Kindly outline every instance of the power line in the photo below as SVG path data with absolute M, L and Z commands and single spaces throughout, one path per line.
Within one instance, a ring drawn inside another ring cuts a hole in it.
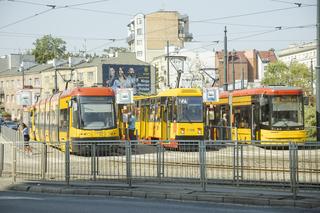
M 303 5 L 312 6 L 317 6 L 315 4 L 311 5 L 313 4 L 308 4 L 296 2 L 285 1 L 281 0 L 270 0 L 268 1 L 283 3 L 288 4 L 292 4 L 297 6 L 300 7 Z
M 78 10 L 92 12 L 100 13 L 105 14 L 111 14 L 125 16 L 130 17 L 134 16 L 134 15 L 126 13 L 117 12 L 107 11 L 102 10 L 88 9 L 73 7 L 66 7 L 69 9 Z
M 314 5 L 307 5 L 305 6 L 303 5 L 299 7 L 291 7 L 281 8 L 269 10 L 260 11 L 249 13 L 235 15 L 229 16 L 220 17 L 216 18 L 206 19 L 195 21 L 198 22 L 204 22 L 217 20 L 226 19 L 242 17 L 246 16 L 257 15 L 268 13 L 276 12 L 281 11 L 295 9 L 305 7 L 309 7 Z
M 75 36 L 59 35 L 55 35 L 51 34 L 55 37 L 58 37 L 67 39 L 76 40 L 85 40 L 83 39 L 90 40 L 97 40 L 106 41 L 111 39 L 112 38 L 100 37 L 83 37 Z M 20 37 L 26 37 L 37 38 L 48 34 L 34 34 L 30 33 L 12 32 L 0 31 L 0 37 L 1 36 L 7 36 L 5 35 L 1 35 L 2 34 L 6 34 L 11 36 Z
M 46 10 L 45 10 L 35 14 L 21 19 L 16 21 L 0 27 L 0 30 L 13 25 L 17 24 L 35 17 L 49 12 L 53 10 L 55 8 L 51 8 Z

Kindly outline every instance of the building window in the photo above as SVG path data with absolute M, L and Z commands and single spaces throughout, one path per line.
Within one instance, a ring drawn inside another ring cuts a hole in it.
M 137 57 L 142 57 L 143 54 L 142 51 L 137 51 Z
M 137 20 L 137 24 L 140 25 L 142 24 L 142 18 L 138 18 Z
M 93 81 L 93 72 L 88 72 L 87 75 L 87 80 L 89 81 Z
M 137 46 L 143 45 L 142 44 L 142 40 L 137 40 Z
M 142 30 L 143 29 L 139 28 L 137 30 L 137 35 L 142 35 Z
M 11 95 L 11 102 L 14 103 L 14 95 Z
M 0 85 L 2 89 L 4 86 L 4 82 L 2 80 Z
M 36 87 L 40 87 L 40 79 L 39 78 L 35 78 L 34 81 L 34 86 Z
M 11 87 L 12 87 L 16 86 L 14 84 L 14 80 L 11 80 Z
M 6 101 L 7 103 L 11 100 L 9 100 L 9 95 L 6 95 Z
M 83 81 L 83 73 L 78 73 L 78 79 L 79 81 Z

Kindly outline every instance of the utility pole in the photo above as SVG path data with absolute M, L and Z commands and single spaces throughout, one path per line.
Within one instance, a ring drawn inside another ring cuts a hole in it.
M 313 85 L 314 81 L 313 77 L 314 79 L 313 74 L 313 60 L 311 59 L 310 67 L 311 77 L 311 95 L 313 96 L 314 95 L 314 91 L 312 90 L 314 90 Z
M 228 91 L 228 87 L 227 74 L 228 57 L 227 46 L 227 29 L 225 25 L 224 36 L 224 91 Z
M 235 69 L 234 64 L 235 50 L 233 50 L 232 57 L 232 76 L 233 90 L 235 90 Z
M 170 65 L 169 67 L 170 63 L 170 59 L 169 46 L 169 40 L 167 40 L 167 85 L 168 89 L 170 86 L 170 82 L 169 77 L 170 77 L 169 73 Z
M 319 42 L 320 36 L 320 0 L 317 0 L 317 22 L 316 20 L 317 26 L 317 57 L 316 76 L 316 115 L 317 133 L 317 140 L 319 143 L 320 139 L 320 40 Z

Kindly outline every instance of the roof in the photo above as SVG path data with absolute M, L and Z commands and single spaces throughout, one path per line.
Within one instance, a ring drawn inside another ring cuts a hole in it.
M 196 88 L 176 88 L 174 89 L 169 89 L 158 93 L 160 94 L 156 95 L 159 97 L 165 97 L 169 96 L 173 97 L 182 96 L 201 96 L 202 98 L 202 91 L 200 89 Z
M 241 63 L 248 62 L 247 57 L 245 55 L 245 51 L 235 51 L 234 54 L 234 63 Z M 224 58 L 224 51 L 218 51 L 217 53 L 216 51 L 216 56 L 218 59 L 219 60 L 223 60 Z M 229 58 L 228 63 L 232 63 L 232 59 L 231 57 L 233 53 L 234 52 L 230 51 L 227 53 L 229 54 Z
M 258 54 L 262 61 L 265 62 L 273 62 L 277 61 L 277 58 L 274 52 L 272 51 L 258 51 Z
M 298 95 L 303 94 L 303 90 L 299 88 L 295 87 L 287 87 L 280 86 L 276 86 L 272 87 L 265 87 L 248 89 L 240 90 L 236 90 L 230 93 L 234 97 L 241 96 L 260 95 L 264 94 L 267 95 Z M 220 98 L 224 98 L 228 97 L 228 92 L 224 91 L 219 94 Z
M 115 95 L 112 89 L 113 88 L 101 87 L 90 87 L 86 88 L 75 88 L 67 90 L 66 90 L 61 94 L 61 98 L 71 96 L 113 96 Z
M 39 73 L 41 72 L 49 69 L 52 68 L 52 65 L 48 64 L 43 64 L 39 65 L 36 65 L 28 69 L 24 70 L 24 73 L 25 75 L 30 74 L 34 74 Z M 13 69 L 8 69 L 1 72 L 0 73 L 0 77 L 11 76 L 17 76 L 22 75 L 22 72 L 17 68 L 11 68 Z

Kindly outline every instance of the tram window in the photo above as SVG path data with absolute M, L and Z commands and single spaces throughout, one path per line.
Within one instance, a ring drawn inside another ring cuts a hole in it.
M 234 115 L 235 125 L 240 128 L 248 128 L 250 127 L 250 123 L 251 113 L 250 106 L 242 106 L 234 109 Z
M 78 110 L 78 108 L 76 103 L 75 102 L 72 108 L 72 127 L 77 128 L 79 128 L 79 121 L 78 117 L 79 119 L 78 113 L 79 115 Z
M 261 106 L 261 124 L 265 126 L 269 126 L 270 124 L 270 111 L 269 104 L 268 104 Z
M 67 109 L 63 109 L 61 110 L 60 111 L 60 117 L 59 121 L 60 125 L 58 126 L 60 126 L 60 130 L 65 131 L 67 131 Z

